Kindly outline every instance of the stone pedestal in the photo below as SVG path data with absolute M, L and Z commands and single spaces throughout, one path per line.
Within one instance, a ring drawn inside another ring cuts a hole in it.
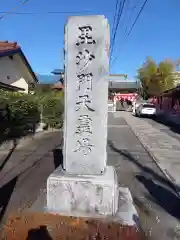
M 115 215 L 118 209 L 118 204 L 119 192 L 117 178 L 116 173 L 113 167 L 108 166 L 104 174 L 102 175 L 77 175 L 69 174 L 60 167 L 55 170 L 49 177 L 47 181 L 47 206 L 48 210 L 60 213 L 70 214 L 77 213 L 80 215 L 96 214 L 101 215 Z

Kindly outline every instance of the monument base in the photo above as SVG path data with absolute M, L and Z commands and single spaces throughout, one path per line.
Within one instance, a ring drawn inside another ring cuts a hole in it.
M 30 212 L 34 212 L 51 213 L 56 215 L 57 214 L 61 216 L 65 215 L 66 216 L 71 216 L 92 219 L 97 219 L 110 222 L 116 222 L 120 223 L 124 225 L 135 226 L 138 228 L 140 226 L 138 214 L 134 205 L 132 197 L 129 189 L 125 187 L 119 187 L 119 192 L 118 209 L 117 213 L 113 216 L 100 215 L 96 213 L 97 214 L 92 214 L 88 212 L 82 212 L 72 211 L 71 213 L 67 214 L 68 213 L 63 214 L 59 213 L 55 210 L 54 211 L 47 209 L 47 189 L 41 190 L 41 193 L 33 204 L 29 209 Z
M 47 182 L 47 209 L 54 212 L 63 214 L 70 215 L 74 212 L 78 212 L 78 214 L 83 215 L 86 213 L 102 215 L 110 215 L 112 216 L 116 214 L 118 209 L 118 205 L 119 191 L 116 172 L 114 168 L 108 165 L 105 172 L 103 175 L 75 175 L 69 174 L 59 167 L 48 177 Z

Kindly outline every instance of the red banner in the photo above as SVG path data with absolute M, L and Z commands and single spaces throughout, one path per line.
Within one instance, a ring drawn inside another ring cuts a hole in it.
M 136 93 L 118 93 L 120 94 L 116 94 L 114 97 L 114 101 L 115 99 L 117 101 L 122 99 L 125 100 L 133 101 L 137 98 L 138 94 Z

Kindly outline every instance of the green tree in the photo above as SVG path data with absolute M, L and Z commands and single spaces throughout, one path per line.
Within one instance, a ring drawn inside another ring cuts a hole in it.
M 43 98 L 41 102 L 43 113 L 43 122 L 49 125 L 50 127 L 57 128 L 61 127 L 63 123 L 63 115 L 64 107 L 63 96 L 53 94 L 55 95 L 53 96 L 48 96 L 48 95 L 44 98 Z
M 175 80 L 173 75 L 174 69 L 175 71 L 174 65 L 170 60 L 160 61 L 158 68 L 159 82 L 159 83 L 161 91 L 162 92 L 169 89 L 173 88 L 175 85 Z
M 170 89 L 174 87 L 174 78 L 172 72 L 173 74 L 174 68 L 174 63 L 169 60 L 162 61 L 158 64 L 150 57 L 148 57 L 145 62 L 142 66 L 138 71 L 137 77 L 141 84 L 144 99 L 145 98 L 147 98 L 151 96 L 157 95 L 161 93 L 166 90 Z
M 40 95 L 48 94 L 52 92 L 52 85 L 50 84 L 44 84 L 38 83 L 40 84 L 37 84 L 34 90 L 35 94 Z

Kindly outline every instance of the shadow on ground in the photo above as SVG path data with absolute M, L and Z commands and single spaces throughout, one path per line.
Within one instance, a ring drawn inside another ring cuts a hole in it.
M 17 144 L 15 142 L 13 147 L 9 152 L 5 158 L 0 166 L 0 172 L 2 170 L 9 159 L 16 148 Z
M 146 197 L 150 199 L 149 200 L 153 201 L 157 204 L 159 205 L 171 215 L 176 218 L 180 220 L 180 213 L 179 209 L 180 203 L 180 199 L 172 192 L 166 188 L 156 183 L 154 183 L 152 179 L 148 179 L 144 176 L 140 175 L 136 176 L 136 177 L 144 186 L 148 191 L 151 197 Z
M 159 175 L 150 168 L 142 165 L 136 158 L 134 158 L 132 154 L 127 150 L 125 150 L 117 149 L 114 145 L 112 141 L 108 141 L 108 144 L 111 149 L 115 152 L 118 153 L 123 156 L 138 167 L 140 170 L 147 174 L 151 175 L 155 179 L 160 182 L 169 186 L 170 187 L 174 189 L 171 183 L 163 177 Z
M 166 126 L 173 132 L 179 134 L 180 134 L 180 125 L 176 124 L 164 119 L 165 118 L 160 117 L 156 117 L 154 120 L 157 122 Z
M 15 144 L 18 144 L 18 140 L 24 137 L 30 136 L 34 136 L 36 129 L 35 125 L 34 124 L 29 126 L 27 123 L 25 126 L 13 126 L 4 127 L 2 130 L 0 127 L 0 144 L 2 144 L 7 141 L 14 140 L 12 141 L 17 143 Z
M 142 164 L 138 162 L 138 160 L 133 157 L 131 153 L 130 153 L 126 150 L 122 150 L 118 149 L 113 145 L 112 141 L 108 141 L 108 144 L 111 149 L 116 152 L 123 156 L 128 160 L 134 164 L 142 171 L 142 175 L 137 177 L 137 178 L 144 186 L 148 191 L 153 198 L 151 200 L 149 196 L 149 200 L 153 201 L 157 204 L 161 206 L 163 208 L 170 214 L 178 219 L 180 219 L 180 213 L 179 209 L 180 203 L 180 198 L 179 198 L 170 190 L 176 191 L 175 187 L 167 180 L 163 177 L 159 175 L 150 168 L 142 165 Z M 155 180 L 162 184 L 163 184 L 168 187 L 166 188 L 153 182 L 153 180 Z M 146 175 L 144 177 L 143 174 L 144 174 Z M 169 191 L 168 189 L 169 186 Z
M 13 192 L 14 190 L 14 194 L 16 195 L 17 188 L 16 190 L 15 188 L 16 184 L 19 179 L 18 185 L 18 189 L 21 184 L 20 182 L 22 181 L 26 189 L 26 181 L 24 178 L 20 179 L 20 178 L 24 173 L 27 178 L 31 178 L 35 177 L 31 174 L 32 172 L 36 168 L 38 169 L 39 164 L 43 157 L 47 155 L 48 159 L 52 163 L 48 163 L 49 165 L 52 169 L 52 171 L 56 168 L 63 163 L 62 149 L 58 149 L 59 146 L 59 142 L 58 141 L 58 145 L 54 143 L 54 145 L 49 149 L 46 148 L 45 144 L 42 150 L 42 154 L 41 151 L 36 154 L 36 150 L 37 152 L 39 150 L 38 146 L 42 147 L 42 143 L 43 145 L 45 140 L 47 145 L 51 139 L 49 139 L 49 134 L 52 135 L 52 133 L 47 133 L 46 137 L 41 140 L 37 140 L 39 141 L 43 141 L 39 143 L 38 144 L 33 152 L 31 151 L 30 150 L 29 155 L 25 155 L 20 162 L 2 176 L 1 179 L 2 179 L 10 172 L 15 168 L 18 168 L 18 165 L 20 165 L 25 161 L 27 160 L 27 165 L 21 171 L 17 170 L 17 173 L 13 174 L 14 176 L 16 174 L 17 176 L 7 183 L 0 188 L 0 227 L 2 226 L 1 225 L 4 221 L 9 210 L 8 205 L 9 205 L 14 209 L 15 206 L 13 204 L 13 199 L 10 203 Z M 1 165 L 0 167 L 1 171 L 2 169 L 5 165 L 10 157 L 12 158 L 11 154 L 14 150 L 16 146 L 14 146 L 14 147 L 9 153 L 7 157 Z M 23 204 L 23 199 L 19 199 L 19 195 L 17 200 L 15 196 L 15 200 L 19 201 L 20 205 Z M 32 157 L 33 161 L 28 161 L 27 157 Z M 42 185 L 44 189 L 44 181 L 42 181 Z M 54 158 L 53 159 L 52 152 L 54 156 Z M 58 148 L 56 149 L 52 149 L 54 148 Z M 51 154 L 48 153 L 51 152 Z M 18 158 L 18 156 L 15 157 Z M 14 160 L 16 159 L 11 159 Z M 51 168 L 50 171 L 51 173 Z
M 63 156 L 62 149 L 54 149 L 53 151 L 54 165 L 55 169 L 61 165 L 63 168 Z
M 46 226 L 41 226 L 38 228 L 32 229 L 28 231 L 28 235 L 26 239 L 27 240 L 39 240 L 43 239 L 44 240 L 52 240 L 52 239 L 48 231 Z
M 9 150 L 9 147 L 6 149 L 6 146 L 4 150 L 6 150 L 10 151 L 9 152 L 5 158 L 0 166 L 0 171 L 2 170 L 8 161 L 14 151 L 18 145 L 19 144 L 19 140 L 24 137 L 33 137 L 35 135 L 35 131 L 34 129 L 31 131 L 26 131 L 23 129 L 20 128 L 12 130 L 6 134 L 4 133 L 2 134 L 1 130 L 0 133 L 0 146 L 1 148 L 4 147 L 3 143 L 13 141 L 13 145 L 12 149 Z
M 16 183 L 18 179 L 18 177 L 13 178 L 11 181 L 10 181 L 0 188 L 0 223 L 3 217 L 9 202 L 14 189 L 16 185 Z

